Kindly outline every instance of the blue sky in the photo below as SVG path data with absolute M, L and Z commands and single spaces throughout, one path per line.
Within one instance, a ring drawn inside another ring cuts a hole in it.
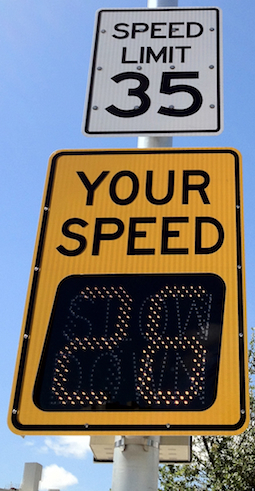
M 0 0 L 0 90 L 1 212 L 1 392 L 0 415 L 1 454 L 0 465 L 0 487 L 20 484 L 25 462 L 40 462 L 46 470 L 49 481 L 45 482 L 45 486 L 73 491 L 96 491 L 110 488 L 112 465 L 94 465 L 87 438 L 31 437 L 22 438 L 11 433 L 6 422 L 11 388 L 24 306 L 48 160 L 50 155 L 58 149 L 99 148 L 136 148 L 138 139 L 134 137 L 99 138 L 82 136 L 81 126 L 90 57 L 95 11 L 102 8 L 146 7 L 146 0 L 124 2 L 124 0 L 39 0 Z M 246 268 L 248 331 L 255 325 L 254 286 L 255 259 L 254 252 L 255 227 L 254 222 L 254 187 L 255 183 L 254 146 L 254 129 L 255 99 L 254 95 L 255 65 L 254 61 L 255 45 L 254 27 L 255 7 L 254 0 L 218 0 L 217 5 L 223 12 L 224 130 L 221 135 L 204 137 L 176 137 L 173 141 L 174 147 L 233 147 L 239 150 L 243 157 Z M 211 6 L 207 0 L 179 0 L 179 6 Z M 59 474 L 59 483 L 50 480 Z

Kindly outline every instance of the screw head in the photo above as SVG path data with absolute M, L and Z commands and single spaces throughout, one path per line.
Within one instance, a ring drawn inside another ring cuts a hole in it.
M 94 110 L 98 110 L 98 106 L 95 105 L 91 108 Z

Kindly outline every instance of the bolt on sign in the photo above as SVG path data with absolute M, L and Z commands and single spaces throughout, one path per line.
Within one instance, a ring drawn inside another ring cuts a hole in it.
M 94 42 L 84 115 L 83 129 L 85 133 L 93 136 L 126 134 L 127 135 L 189 135 L 218 134 L 223 130 L 221 28 L 221 9 L 208 7 L 202 8 L 125 9 L 108 9 L 98 11 L 96 20 Z
M 243 431 L 247 424 L 249 412 L 245 321 L 241 157 L 234 149 L 200 149 L 70 150 L 55 153 L 50 161 L 26 305 L 9 414 L 9 425 L 14 432 L 21 434 L 198 434 L 234 434 Z

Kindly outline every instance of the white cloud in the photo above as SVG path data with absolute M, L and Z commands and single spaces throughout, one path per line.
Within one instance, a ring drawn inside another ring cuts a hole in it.
M 24 442 L 25 446 L 31 447 L 35 445 L 36 444 L 32 441 L 26 440 Z
M 42 479 L 39 485 L 39 490 L 58 489 L 62 489 L 73 485 L 78 483 L 78 479 L 74 475 L 67 471 L 62 467 L 57 466 L 56 464 L 53 464 L 44 468 L 43 467 Z
M 91 452 L 89 445 L 89 441 L 90 437 L 86 436 L 61 436 L 63 437 L 46 438 L 44 443 L 46 448 L 54 451 L 56 455 L 60 456 L 77 458 L 78 459 L 84 459 L 87 453 Z

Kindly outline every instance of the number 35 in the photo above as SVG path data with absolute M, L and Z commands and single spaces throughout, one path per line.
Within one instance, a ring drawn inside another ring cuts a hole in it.
M 168 116 L 183 117 L 191 115 L 197 112 L 200 108 L 203 101 L 202 96 L 199 90 L 192 86 L 184 84 L 180 84 L 171 86 L 171 79 L 195 79 L 199 78 L 199 72 L 163 72 L 161 82 L 160 93 L 167 94 L 172 94 L 180 92 L 184 92 L 188 93 L 192 96 L 193 100 L 192 104 L 188 107 L 183 109 L 176 109 L 173 107 L 167 107 L 161 106 L 158 111 L 158 113 Z M 141 101 L 140 106 L 129 110 L 119 108 L 112 104 L 105 109 L 114 116 L 125 118 L 132 118 L 144 114 L 149 109 L 151 102 L 150 98 L 146 92 L 149 86 L 149 79 L 144 74 L 133 72 L 123 72 L 112 77 L 112 79 L 116 84 L 124 80 L 133 79 L 137 80 L 139 83 L 138 87 L 128 89 L 128 96 L 137 96 Z

